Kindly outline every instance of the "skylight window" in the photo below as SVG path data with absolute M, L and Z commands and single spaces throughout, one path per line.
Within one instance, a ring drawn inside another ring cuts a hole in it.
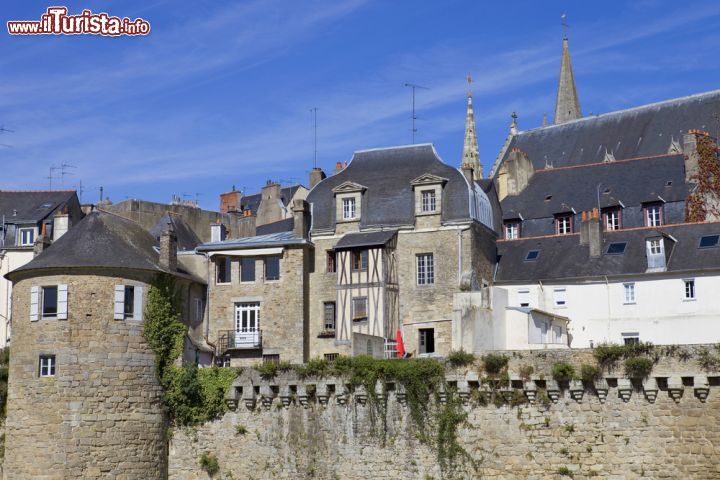
M 607 250 L 606 254 L 611 255 L 620 255 L 624 254 L 626 247 L 627 243 L 625 242 L 618 242 L 614 243 L 610 243 Z
M 540 252 L 539 250 L 532 250 L 528 252 L 526 256 L 525 261 L 536 261 L 539 256 Z
M 548 195 L 545 197 L 545 201 L 550 201 L 552 199 L 552 195 Z
M 717 247 L 720 242 L 720 235 L 706 235 L 701 237 L 698 249 L 699 248 L 710 248 Z

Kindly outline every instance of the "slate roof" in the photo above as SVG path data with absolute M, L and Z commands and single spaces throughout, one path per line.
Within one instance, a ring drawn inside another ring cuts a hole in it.
M 36 223 L 55 213 L 60 208 L 71 200 L 77 193 L 73 190 L 35 191 L 16 191 L 0 190 L 0 221 L 4 215 L 6 223 Z
M 364 247 L 383 246 L 387 243 L 397 234 L 397 230 L 383 230 L 385 231 L 365 232 L 356 232 L 345 234 L 338 242 L 335 246 L 335 250 Z
M 527 186 L 519 195 L 505 197 L 501 203 L 504 218 L 538 218 L 551 217 L 557 213 L 566 212 L 573 208 L 578 212 L 589 210 L 598 206 L 597 187 L 601 182 L 600 204 L 602 208 L 622 204 L 626 206 L 638 206 L 645 202 L 660 201 L 660 197 L 667 202 L 684 201 L 688 194 L 689 185 L 685 184 L 685 170 L 683 155 L 667 155 L 655 158 L 611 162 L 572 167 L 536 171 Z
M 536 170 L 545 168 L 546 162 L 558 167 L 602 162 L 606 151 L 613 153 L 616 159 L 626 159 L 667 153 L 673 139 L 682 143 L 682 136 L 690 129 L 717 131 L 717 122 L 712 116 L 720 111 L 720 89 L 709 92 L 595 116 L 591 116 L 557 125 L 553 125 L 521 132 L 512 139 L 505 153 L 506 158 L 515 146 L 526 153 Z
M 155 248 L 155 238 L 138 224 L 122 217 L 102 211 L 93 211 L 80 222 L 30 262 L 8 274 L 9 277 L 18 272 L 42 269 L 95 268 L 109 268 L 163 271 L 158 263 L 159 255 Z
M 310 244 L 308 240 L 296 237 L 291 230 L 286 232 L 282 232 L 251 237 L 244 237 L 216 242 L 211 242 L 200 245 L 196 249 L 197 252 L 205 252 L 226 250 L 247 249 Z
M 265 235 L 269 234 L 285 232 L 289 232 L 293 231 L 294 225 L 294 218 L 290 217 L 290 218 L 285 219 L 267 224 L 261 225 L 256 228 L 256 235 Z
M 177 241 L 178 251 L 191 251 L 202 242 L 193 230 L 183 219 L 180 215 L 174 214 L 168 212 L 158 220 L 155 226 L 150 229 L 150 233 L 159 244 L 159 239 L 161 234 L 168 224 L 171 222 L 177 237 Z
M 241 206 L 243 210 L 250 209 L 253 213 L 257 213 L 261 200 L 263 194 L 259 193 L 241 197 Z M 301 185 L 295 185 L 281 188 L 280 194 L 283 205 L 287 207 L 289 203 Z
M 497 242 L 499 259 L 495 282 L 521 283 L 579 278 L 646 274 L 647 268 L 645 239 L 662 235 L 678 242 L 669 241 L 670 247 L 666 253 L 667 260 L 667 272 L 690 272 L 720 270 L 720 246 L 702 249 L 698 248 L 701 236 L 720 234 L 720 222 L 672 225 L 659 227 L 630 229 L 603 233 L 603 254 L 598 258 L 590 258 L 588 246 L 579 245 L 580 234 L 576 234 L 530 238 Z M 605 253 L 610 243 L 627 242 L 624 255 L 609 255 Z M 540 250 L 539 257 L 534 261 L 524 261 L 530 250 Z
M 414 196 L 411 182 L 423 174 L 427 173 L 448 179 L 443 190 L 441 216 L 443 222 L 462 221 L 472 220 L 474 212 L 470 208 L 472 194 L 476 195 L 481 203 L 490 209 L 487 197 L 479 187 L 471 192 L 466 180 L 460 171 L 442 162 L 431 144 L 413 145 L 361 151 L 355 152 L 348 166 L 340 172 L 325 179 L 316 185 L 308 194 L 307 201 L 312 204 L 312 232 L 334 230 L 336 221 L 335 197 L 333 189 L 345 182 L 353 182 L 367 187 L 363 195 L 360 224 L 361 228 L 385 226 L 390 227 L 414 225 Z

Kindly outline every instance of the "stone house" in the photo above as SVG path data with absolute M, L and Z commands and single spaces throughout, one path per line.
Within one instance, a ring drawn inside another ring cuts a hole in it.
M 157 274 L 166 273 L 175 277 L 183 299 L 182 318 L 188 325 L 188 343 L 192 341 L 199 324 L 193 314 L 194 300 L 205 296 L 205 284 L 178 264 L 175 235 L 171 227 L 161 234 L 159 248 L 154 237 L 136 223 L 112 214 L 97 211 L 89 214 L 71 230 L 51 245 L 40 244 L 39 253 L 32 261 L 7 275 L 13 283 L 13 306 L 16 336 L 10 361 L 6 432 L 7 441 L 3 478 L 164 478 L 166 467 L 161 459 L 166 458 L 165 415 L 155 368 L 155 356 L 142 338 L 144 307 L 149 286 Z
M 50 191 L 0 191 L 0 349 L 10 343 L 11 335 L 11 309 L 12 283 L 4 278 L 6 274 L 32 260 L 34 246 L 44 229 L 44 239 L 49 242 L 55 241 L 84 217 L 76 192 L 72 190 L 52 190 Z

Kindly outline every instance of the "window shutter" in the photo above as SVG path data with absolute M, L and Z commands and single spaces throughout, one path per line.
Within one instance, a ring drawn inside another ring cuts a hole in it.
M 31 300 L 30 321 L 39 321 L 39 296 L 40 286 L 31 286 Z
M 143 318 L 144 307 L 143 302 L 143 286 L 134 286 L 134 305 L 133 320 L 142 320 Z
M 57 312 L 57 316 L 58 320 L 67 320 L 68 316 L 68 285 L 58 285 L 58 295 Z
M 124 307 L 125 285 L 115 285 L 114 310 L 114 320 L 124 320 Z

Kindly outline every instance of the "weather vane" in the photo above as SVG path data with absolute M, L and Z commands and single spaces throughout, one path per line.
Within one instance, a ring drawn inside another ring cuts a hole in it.
M 468 90 L 467 94 L 470 98 L 472 96 L 472 92 L 471 85 L 473 81 L 472 77 L 469 73 L 466 78 L 466 80 L 468 84 Z
M 563 29 L 564 38 L 567 39 L 567 29 L 569 28 L 569 24 L 567 22 L 567 16 L 564 12 L 561 16 L 561 22 Z

